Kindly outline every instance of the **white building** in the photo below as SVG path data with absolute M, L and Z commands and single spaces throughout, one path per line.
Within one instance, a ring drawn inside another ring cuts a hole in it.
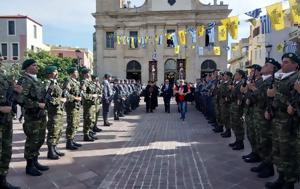
M 4 58 L 4 62 L 10 63 L 11 62 L 17 63 L 18 62 L 22 62 L 24 58 L 25 52 L 28 50 L 36 50 L 41 49 L 48 50 L 48 48 L 43 42 L 43 28 L 41 24 L 27 16 L 17 15 L 15 16 L 0 16 L 0 52 Z
M 249 64 L 249 59 L 248 61 L 249 55 L 248 56 L 249 50 L 249 38 L 244 38 L 240 40 L 239 43 L 232 43 L 231 46 L 231 57 L 229 61 L 228 61 L 230 65 L 230 69 L 229 69 L 233 74 L 238 69 L 246 70 L 246 66 L 250 65 Z
M 181 46 L 180 53 L 175 54 L 173 45 L 167 40 L 166 35 L 183 30 L 187 31 L 188 28 L 192 27 L 196 28 L 200 25 L 207 25 L 212 22 L 219 24 L 221 19 L 227 18 L 231 10 L 228 9 L 228 5 L 224 5 L 222 1 L 218 5 L 216 0 L 213 5 L 206 5 L 197 0 L 146 0 L 142 7 L 129 8 L 123 5 L 124 0 L 96 0 L 96 11 L 93 15 L 96 21 L 95 27 L 96 31 L 94 35 L 94 50 L 95 72 L 102 77 L 107 71 L 116 77 L 141 80 L 146 83 L 149 80 L 157 80 L 160 84 L 166 78 L 173 80 L 183 77 L 190 81 L 195 81 L 195 79 L 200 77 L 203 72 L 210 71 L 217 67 L 222 70 L 225 70 L 227 66 L 227 41 L 218 42 L 217 37 L 217 32 L 215 32 L 215 41 L 213 45 L 221 48 L 221 55 L 215 55 L 213 51 L 207 34 L 197 39 L 197 44 L 193 43 L 187 33 L 187 42 L 186 46 Z M 134 49 L 131 45 L 131 38 L 137 39 L 144 36 L 150 36 L 149 42 L 144 48 L 139 44 L 138 40 L 134 40 Z M 126 36 L 130 39 L 126 45 L 118 44 L 118 36 Z M 158 46 L 154 36 L 163 36 L 163 42 Z M 201 55 L 197 54 L 198 46 L 203 47 Z M 181 71 L 183 66 L 184 72 Z

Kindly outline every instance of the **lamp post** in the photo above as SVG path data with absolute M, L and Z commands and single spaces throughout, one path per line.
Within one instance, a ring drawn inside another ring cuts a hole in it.
M 77 70 L 79 70 L 80 66 L 80 57 L 81 51 L 78 49 L 76 49 L 75 52 L 77 59 Z
M 266 50 L 268 54 L 268 58 L 270 58 L 270 54 L 272 50 L 272 44 L 269 44 L 265 46 Z

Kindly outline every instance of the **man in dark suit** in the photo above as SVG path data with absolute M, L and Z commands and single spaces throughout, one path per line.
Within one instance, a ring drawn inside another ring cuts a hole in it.
M 113 98 L 113 92 L 110 85 L 111 77 L 111 75 L 109 74 L 105 74 L 104 76 L 103 87 L 102 104 L 103 112 L 103 116 L 104 126 L 109 126 L 112 124 L 108 122 L 108 116 L 110 104 Z
M 165 81 L 165 82 L 161 90 L 161 91 L 163 98 L 165 107 L 165 111 L 166 113 L 170 113 L 170 102 L 171 98 L 173 95 L 173 90 L 171 85 L 170 84 L 168 79 L 166 80 Z

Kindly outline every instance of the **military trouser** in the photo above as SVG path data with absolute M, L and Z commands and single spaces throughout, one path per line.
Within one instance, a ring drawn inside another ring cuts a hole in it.
M 297 161 L 296 152 L 296 148 L 297 129 L 298 123 L 297 121 L 293 121 L 292 125 L 288 125 L 288 117 L 287 113 L 283 112 L 276 112 L 274 117 L 272 121 L 272 152 L 274 164 L 277 166 L 278 171 L 283 172 L 285 178 L 284 178 L 286 182 L 295 182 L 297 177 L 296 172 L 297 167 L 296 163 Z
M 67 120 L 66 137 L 67 140 L 73 140 L 79 127 L 80 121 L 80 113 L 79 108 L 72 108 L 66 107 Z
M 101 108 L 100 103 L 97 103 L 95 106 L 95 112 L 94 116 L 96 116 L 92 119 L 94 120 L 93 126 L 96 127 L 97 125 L 97 124 L 99 117 Z
M 25 159 L 32 159 L 39 156 L 39 151 L 45 140 L 46 130 L 46 124 L 47 126 L 46 120 L 46 116 L 44 116 L 39 119 L 38 120 L 34 118 L 34 119 L 30 117 L 31 116 L 25 113 L 25 121 L 23 125 L 23 129 L 26 136 L 26 138 L 24 154 Z
M 119 118 L 119 114 L 120 116 L 122 109 L 122 104 L 123 106 L 122 101 L 121 99 L 118 99 L 114 101 L 114 109 L 113 110 L 114 114 L 114 118 Z
M 48 111 L 48 115 L 47 128 L 48 131 L 47 136 L 47 145 L 57 145 L 62 134 L 63 126 L 63 111 L 61 110 L 57 110 L 59 111 Z
M 213 103 L 214 111 L 213 111 L 215 115 L 215 117 L 214 115 L 216 121 L 219 126 L 223 125 L 222 124 L 220 117 L 220 110 L 219 101 L 216 96 L 214 97 L 213 97 L 212 101 Z
M 12 120 L 10 119 L 8 120 L 11 120 L 4 124 L 0 124 L 0 176 L 6 176 L 8 172 L 9 168 L 9 164 L 11 160 L 12 150 L 12 136 L 13 132 L 12 125 Z
M 252 152 L 257 153 L 258 153 L 258 143 L 257 145 L 258 137 L 258 130 L 257 125 L 258 124 L 254 123 L 254 111 L 253 107 L 247 107 L 246 109 L 245 118 L 245 122 L 247 133 L 247 137 L 249 141 L 252 151 Z
M 220 111 L 222 112 L 220 112 L 221 116 L 221 121 L 224 125 L 227 130 L 231 129 L 230 120 L 230 104 L 225 102 L 222 103 L 221 101 Z
M 258 149 L 258 153 L 261 158 L 263 158 L 263 162 L 267 164 L 271 164 L 272 162 L 272 129 L 271 122 L 265 119 L 264 114 L 265 110 L 257 107 L 255 107 L 253 113 L 253 115 L 254 119 L 253 119 L 255 126 L 256 124 L 258 135 L 257 139 Z
M 103 121 L 106 122 L 108 121 L 108 115 L 109 111 L 110 103 L 108 103 L 104 101 L 103 100 L 102 106 L 103 110 L 102 114 L 103 112 Z
M 93 104 L 88 102 L 84 102 L 83 105 L 83 119 L 84 117 L 83 132 L 85 134 L 89 134 L 89 133 L 92 129 L 94 125 L 93 124 L 95 121 L 94 122 L 95 116 L 93 116 L 95 113 L 95 108 L 97 108 Z
M 230 123 L 232 130 L 233 130 L 237 141 L 243 141 L 245 133 L 242 118 L 243 112 L 241 106 L 240 106 L 235 103 L 231 103 L 230 110 L 231 115 L 230 116 Z

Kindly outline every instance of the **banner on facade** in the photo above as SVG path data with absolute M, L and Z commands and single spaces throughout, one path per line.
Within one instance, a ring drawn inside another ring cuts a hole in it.
M 157 81 L 157 61 L 153 60 L 154 61 L 149 61 L 149 81 Z
M 185 81 L 186 77 L 186 59 L 177 59 L 177 67 L 178 75 L 178 79 L 184 79 Z

